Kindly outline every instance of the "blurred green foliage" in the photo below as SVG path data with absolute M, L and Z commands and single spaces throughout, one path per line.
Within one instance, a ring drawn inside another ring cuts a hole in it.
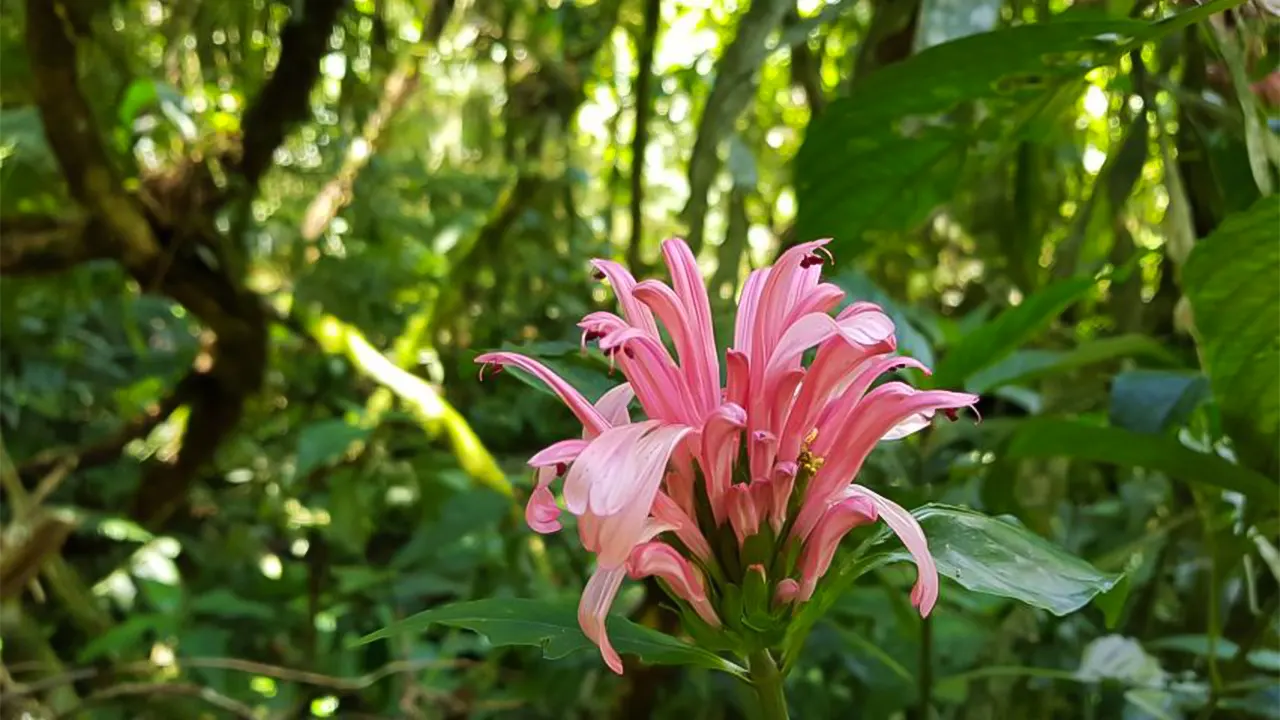
M 1279 716 L 1276 612 L 1280 578 L 1280 327 L 1279 78 L 1275 3 L 1023 0 L 560 0 L 0 1 L 0 417 L 4 446 L 0 587 L 0 716 L 40 718 L 333 717 L 753 717 L 751 697 L 708 656 L 664 635 L 674 624 L 651 587 L 629 583 L 615 608 L 621 641 L 662 666 L 633 661 L 618 679 L 582 648 L 571 608 L 588 568 L 571 535 L 533 536 L 521 522 L 529 452 L 576 431 L 553 397 L 508 379 L 478 384 L 471 358 L 486 350 L 514 346 L 543 358 L 593 398 L 616 382 L 600 354 L 579 352 L 574 322 L 612 300 L 589 276 L 587 258 L 614 257 L 648 274 L 663 236 L 689 232 L 712 286 L 722 336 L 743 276 L 792 242 L 831 235 L 838 264 L 827 272 L 851 297 L 881 303 L 897 323 L 901 349 L 937 369 L 930 383 L 983 393 L 983 422 L 947 424 L 877 449 L 859 477 L 936 525 L 943 597 L 927 623 L 909 611 L 905 571 L 867 529 L 868 554 L 832 570 L 850 579 L 820 600 L 829 612 L 787 657 L 794 718 L 1186 718 Z M 354 647 L 357 639 L 421 612 L 412 633 Z M 537 629 L 493 621 L 516 607 Z

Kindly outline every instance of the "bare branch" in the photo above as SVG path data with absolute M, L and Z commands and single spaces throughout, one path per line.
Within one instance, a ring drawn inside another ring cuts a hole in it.
M 60 272 L 86 261 L 113 257 L 113 249 L 103 241 L 102 228 L 88 218 L 61 218 L 43 215 L 20 215 L 0 218 L 0 276 L 37 275 Z
M 117 698 L 133 696 L 174 696 L 195 698 L 224 711 L 234 717 L 246 720 L 256 720 L 258 716 L 251 707 L 207 687 L 191 683 L 174 683 L 157 682 L 153 683 L 123 683 L 96 692 L 88 696 L 80 706 L 68 712 L 58 714 L 54 719 L 80 716 L 86 706 L 98 704 Z
M 78 83 L 76 45 L 68 33 L 70 29 L 64 4 L 56 0 L 28 0 L 26 10 L 26 41 L 34 78 L 33 91 L 40 110 L 46 136 L 73 194 L 107 228 L 106 238 L 114 244 L 123 263 L 131 268 L 147 262 L 159 252 L 157 241 L 145 216 L 133 197 L 123 189 L 97 131 L 97 125 Z
M 292 6 L 301 9 L 289 21 L 280 36 L 280 56 L 275 70 L 244 114 L 242 125 L 244 133 L 238 170 L 247 182 L 251 193 L 272 162 L 274 153 L 295 124 L 308 118 L 311 112 L 310 99 L 311 89 L 320 75 L 320 61 L 328 51 L 330 34 L 345 0 L 307 0 Z

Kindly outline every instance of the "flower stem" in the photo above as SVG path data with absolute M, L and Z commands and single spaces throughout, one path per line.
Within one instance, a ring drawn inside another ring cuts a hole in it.
M 789 716 L 783 685 L 783 677 L 777 665 L 767 649 L 761 649 L 750 654 L 748 661 L 750 679 L 759 700 L 760 720 L 788 720 Z

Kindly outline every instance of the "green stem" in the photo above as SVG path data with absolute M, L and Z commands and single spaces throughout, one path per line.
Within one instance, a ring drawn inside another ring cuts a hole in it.
M 748 658 L 750 679 L 759 700 L 759 717 L 763 720 L 788 720 L 789 716 L 783 685 L 783 677 L 768 650 L 763 649 L 753 652 Z

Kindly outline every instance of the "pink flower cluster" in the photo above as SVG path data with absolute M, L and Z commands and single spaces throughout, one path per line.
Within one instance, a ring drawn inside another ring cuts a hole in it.
M 871 387 L 885 373 L 908 366 L 929 372 L 915 360 L 897 355 L 893 321 L 876 305 L 857 301 L 833 316 L 845 293 L 821 279 L 825 239 L 793 246 L 773 266 L 752 271 L 741 292 L 733 344 L 723 357 L 725 383 L 721 385 L 721 357 L 716 348 L 709 300 L 692 252 L 681 239 L 669 239 L 662 248 L 673 282 L 637 281 L 622 265 L 602 259 L 592 263 L 617 296 L 622 315 L 595 311 L 580 321 L 584 342 L 596 341 L 627 379 L 593 403 L 537 360 L 515 353 L 487 353 L 476 360 L 486 366 L 514 366 L 540 379 L 562 399 L 583 425 L 583 437 L 559 441 L 529 459 L 538 477 L 525 514 L 529 525 L 541 534 L 560 530 L 560 508 L 550 486 L 563 476 L 563 507 L 577 517 L 582 545 L 598 559 L 579 606 L 579 622 L 615 673 L 623 666 L 607 635 L 604 621 L 624 577 L 657 576 L 674 596 L 713 629 L 722 625 L 718 602 L 725 577 L 743 577 L 744 568 L 723 569 L 724 553 L 712 552 L 713 541 L 729 530 L 740 547 L 762 532 L 779 552 L 799 550 L 794 563 L 783 564 L 787 575 L 767 579 L 775 608 L 808 602 L 831 563 L 840 540 L 854 527 L 881 519 L 900 537 L 919 568 L 911 602 L 927 616 L 938 594 L 937 571 L 921 528 L 910 513 L 868 488 L 852 483 L 876 442 L 899 438 L 925 427 L 938 410 L 951 414 L 978 401 L 974 395 L 944 391 L 919 391 L 897 380 Z M 632 422 L 628 407 L 637 399 L 646 419 Z M 660 321 L 676 351 L 673 357 L 658 330 Z M 801 358 L 813 347 L 817 351 L 807 368 Z

